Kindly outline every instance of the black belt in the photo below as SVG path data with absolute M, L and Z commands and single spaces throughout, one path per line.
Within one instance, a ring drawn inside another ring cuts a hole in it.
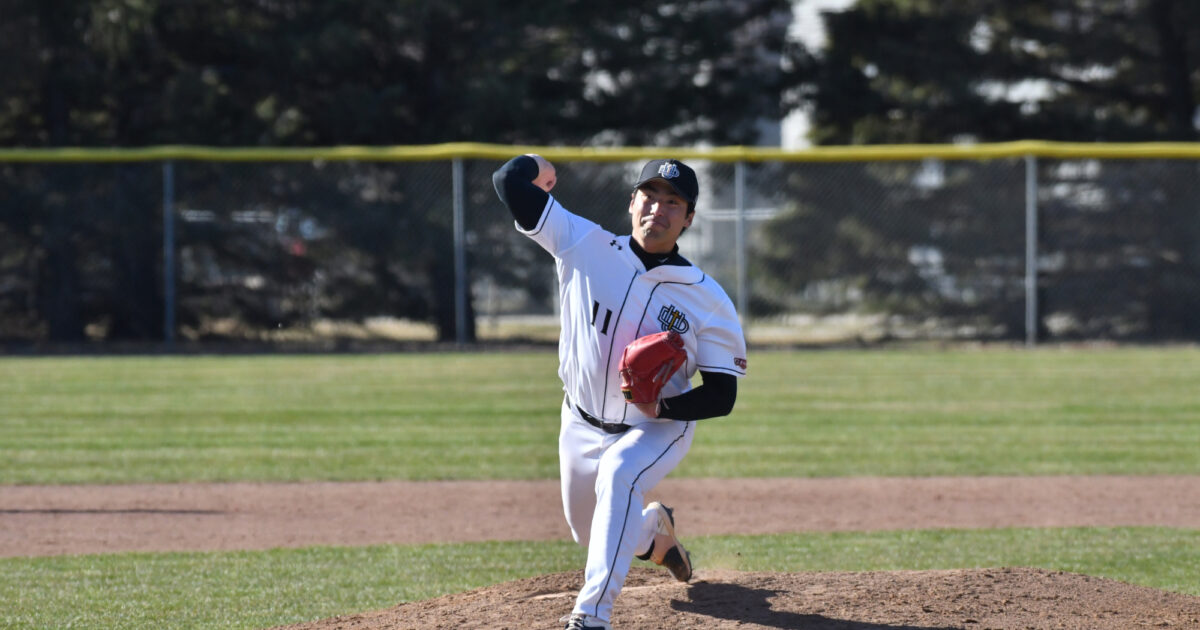
M 572 404 L 568 397 L 567 402 L 572 405 L 583 420 L 593 426 L 609 434 L 620 434 L 628 430 L 632 426 L 624 423 L 608 423 L 596 418 L 577 405 Z

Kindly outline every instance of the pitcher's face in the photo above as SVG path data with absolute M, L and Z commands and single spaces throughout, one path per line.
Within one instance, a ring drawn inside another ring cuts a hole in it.
M 683 230 L 691 225 L 694 213 L 688 211 L 688 203 L 666 181 L 652 180 L 647 182 L 633 192 L 629 208 L 632 226 L 631 236 L 646 251 L 652 253 L 667 253 L 673 250 Z

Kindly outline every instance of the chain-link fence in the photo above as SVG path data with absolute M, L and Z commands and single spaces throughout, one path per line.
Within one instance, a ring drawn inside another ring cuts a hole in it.
M 312 156 L 228 154 L 152 157 L 85 151 L 70 158 L 25 152 L 0 154 L 0 339 L 10 345 L 97 340 L 196 343 L 211 341 L 287 342 L 552 340 L 557 337 L 555 269 L 551 257 L 517 232 L 492 188 L 491 175 L 509 156 L 529 149 L 475 146 L 475 151 L 390 156 L 314 150 Z M 559 169 L 555 195 L 566 207 L 619 234 L 629 233 L 629 187 L 646 158 L 679 154 L 697 169 L 702 193 L 693 225 L 681 240 L 681 253 L 719 280 L 739 307 L 751 344 L 881 343 L 891 340 L 1199 340 L 1200 328 L 1200 148 L 1187 145 L 1171 154 L 1118 145 L 1091 157 L 1082 148 L 1062 157 L 1052 144 L 1035 151 L 912 147 L 878 156 L 841 153 L 668 150 L 613 153 L 543 149 Z

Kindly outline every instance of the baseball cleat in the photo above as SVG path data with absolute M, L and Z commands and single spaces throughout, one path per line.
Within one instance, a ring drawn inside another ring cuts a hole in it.
M 594 617 L 582 614 L 572 614 L 566 619 L 566 625 L 564 630 L 613 630 L 610 624 Z
M 656 509 L 658 519 L 657 528 L 648 559 L 656 564 L 666 567 L 678 581 L 688 582 L 692 575 L 692 566 L 689 553 L 675 535 L 674 526 L 673 511 L 665 506 L 658 502 L 653 502 L 646 507 Z

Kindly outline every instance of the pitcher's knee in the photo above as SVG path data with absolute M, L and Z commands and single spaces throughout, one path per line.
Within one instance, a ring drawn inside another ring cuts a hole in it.
M 632 470 L 630 466 L 622 466 L 617 463 L 610 465 L 602 465 L 598 473 L 597 483 L 606 483 L 612 491 L 626 492 L 634 488 L 638 478 L 638 471 Z M 598 487 L 597 490 L 599 495 L 602 489 Z

